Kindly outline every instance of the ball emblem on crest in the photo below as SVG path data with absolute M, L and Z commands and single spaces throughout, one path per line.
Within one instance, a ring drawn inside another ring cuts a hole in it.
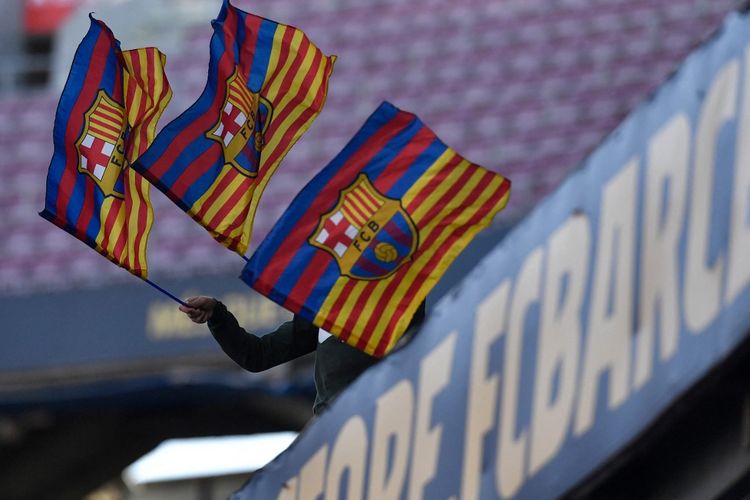
M 398 253 L 395 247 L 390 244 L 384 242 L 380 242 L 375 246 L 374 253 L 377 259 L 383 262 L 388 263 L 395 261 L 398 257 Z

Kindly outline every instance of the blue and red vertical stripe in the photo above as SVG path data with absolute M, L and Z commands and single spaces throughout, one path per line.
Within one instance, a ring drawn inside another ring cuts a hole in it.
M 158 135 L 146 153 L 132 166 L 186 212 L 211 188 L 224 166 L 221 146 L 215 141 L 207 138 L 205 134 L 219 119 L 225 95 L 224 82 L 230 77 L 237 66 L 252 92 L 259 92 L 265 77 L 274 37 L 278 24 L 273 21 L 254 16 L 232 7 L 225 1 L 217 19 L 213 21 L 214 32 L 210 44 L 210 58 L 207 85 L 198 100 L 189 108 L 165 127 Z
M 119 43 L 106 25 L 92 17 L 89 30 L 76 51 L 70 72 L 57 108 L 53 132 L 54 151 L 47 176 L 45 207 L 40 215 L 70 233 L 97 250 L 96 239 L 101 227 L 100 210 L 105 197 L 88 175 L 78 175 L 79 154 L 74 145 L 84 129 L 86 111 L 94 101 L 99 90 L 103 89 L 118 103 L 123 104 L 122 81 L 122 68 L 119 58 Z
M 385 101 L 369 118 L 347 146 L 301 191 L 246 265 L 241 276 L 245 282 L 278 303 L 311 319 L 315 317 L 333 285 L 340 276 L 338 265 L 330 256 L 309 244 L 308 239 L 318 226 L 318 215 L 326 213 L 336 204 L 339 192 L 351 184 L 360 172 L 365 173 L 377 190 L 389 198 L 400 199 L 404 194 L 446 150 L 446 146 L 414 115 L 400 110 Z M 389 168 L 392 164 L 409 165 L 408 168 Z

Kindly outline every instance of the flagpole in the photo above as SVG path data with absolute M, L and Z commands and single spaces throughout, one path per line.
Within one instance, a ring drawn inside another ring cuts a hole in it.
M 157 284 L 146 278 L 143 278 L 144 281 L 156 289 L 172 299 L 182 305 L 186 307 L 190 307 L 189 305 L 174 295 Z

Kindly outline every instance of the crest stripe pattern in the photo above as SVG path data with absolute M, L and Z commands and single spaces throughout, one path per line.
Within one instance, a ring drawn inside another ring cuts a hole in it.
M 210 59 L 207 85 L 195 103 L 160 132 L 151 147 L 133 166 L 197 222 L 208 230 L 212 237 L 228 248 L 244 255 L 249 244 L 255 212 L 268 180 L 291 147 L 309 127 L 320 112 L 326 100 L 328 83 L 336 56 L 325 56 L 301 30 L 244 12 L 224 0 L 219 16 L 212 23 L 214 30 L 210 45 Z
M 261 293 L 366 353 L 379 357 L 390 351 L 407 328 L 415 311 L 455 258 L 508 202 L 511 181 L 465 159 L 443 143 L 414 115 L 383 102 L 340 154 L 303 189 L 243 269 L 242 279 Z
M 123 52 L 113 34 L 103 22 L 91 18 L 90 28 L 77 50 L 57 109 L 53 135 L 54 151 L 48 172 L 45 206 L 40 215 L 76 237 L 118 265 L 143 278 L 147 278 L 146 246 L 153 219 L 149 196 L 149 184 L 129 166 L 148 146 L 153 139 L 156 125 L 171 97 L 171 89 L 164 73 L 165 56 L 154 48 L 142 48 Z

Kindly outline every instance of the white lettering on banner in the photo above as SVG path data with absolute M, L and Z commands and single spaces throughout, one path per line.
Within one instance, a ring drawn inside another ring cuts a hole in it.
M 498 440 L 498 450 L 496 482 L 497 491 L 504 497 L 512 497 L 523 484 L 527 445 L 527 432 L 525 428 L 516 436 L 518 406 L 518 394 L 520 387 L 520 375 L 525 320 L 530 306 L 539 301 L 543 252 L 541 248 L 536 248 L 527 257 L 522 266 L 516 281 L 516 285 L 511 303 L 509 323 L 503 367 L 503 379 Z
M 440 455 L 440 441 L 443 426 L 440 422 L 432 426 L 433 414 L 433 400 L 440 391 L 447 386 L 450 376 L 457 335 L 455 331 L 448 334 L 446 338 L 423 359 L 420 366 L 418 400 L 412 450 L 411 471 L 408 492 L 408 498 L 412 500 L 423 499 L 424 486 L 434 477 L 438 459 Z
M 434 477 L 440 452 L 442 424 L 432 425 L 433 415 L 433 399 L 448 385 L 458 332 L 453 332 L 422 359 L 420 367 L 418 400 L 417 404 L 414 443 L 409 450 L 414 394 L 411 382 L 403 379 L 378 399 L 368 485 L 366 487 L 368 498 L 386 499 L 399 499 L 403 490 L 404 478 L 411 462 L 411 475 L 409 485 L 409 499 L 422 498 L 425 485 Z M 364 481 L 368 443 L 367 427 L 363 417 L 356 415 L 351 417 L 338 433 L 328 462 L 328 444 L 322 446 L 305 464 L 297 477 L 288 480 L 278 495 L 279 499 L 291 498 L 298 491 L 297 500 L 316 500 L 325 493 L 325 499 L 338 499 L 341 479 L 345 470 L 349 469 L 346 498 L 361 498 L 365 488 Z M 391 436 L 395 438 L 392 451 L 390 447 Z M 393 456 L 388 467 L 388 455 Z
M 727 289 L 725 295 L 725 303 L 730 305 L 750 283 L 750 143 L 747 139 L 750 135 L 750 48 L 746 48 L 744 56 L 744 75 L 743 100 L 737 134 L 736 148 L 730 229 L 730 236 L 728 254 Z
M 383 500 L 400 500 L 407 468 L 413 415 L 414 395 L 412 384 L 409 380 L 402 380 L 377 399 L 374 423 L 370 464 L 369 485 L 367 498 Z M 390 468 L 390 474 L 387 478 L 388 469 L 387 462 L 390 450 L 389 446 L 392 441 L 392 458 Z
M 460 490 L 461 500 L 524 495 L 524 484 L 558 457 L 566 442 L 584 435 L 594 427 L 599 402 L 612 412 L 653 380 L 654 369 L 679 355 L 681 335 L 702 333 L 750 287 L 750 145 L 744 138 L 750 134 L 750 47 L 744 51 L 744 83 L 739 89 L 739 60 L 725 63 L 709 86 L 696 126 L 686 112 L 676 112 L 649 138 L 644 159 L 634 155 L 600 188 L 598 213 L 575 212 L 526 255 L 516 275 L 504 277 L 476 306 L 467 372 L 459 374 L 467 386 L 465 428 L 453 430 L 464 438 Z M 425 498 L 425 487 L 435 478 L 440 455 L 462 450 L 441 450 L 443 428 L 464 401 L 452 401 L 445 415 L 434 401 L 456 376 L 451 374 L 459 332 L 453 330 L 420 360 L 418 380 L 400 379 L 377 398 L 373 406 L 372 436 L 368 442 L 367 417 L 352 416 L 337 434 L 329 457 L 329 444 L 322 445 L 278 494 L 278 500 L 359 497 L 388 500 Z M 716 149 L 721 127 L 737 118 L 735 165 L 716 165 Z M 730 220 L 713 220 L 726 211 L 711 212 L 715 197 L 724 196 L 713 184 L 718 169 L 732 169 L 732 180 Z M 719 223 L 713 232 L 727 239 L 726 255 L 709 255 L 713 223 Z M 523 332 L 529 316 L 538 303 L 539 325 L 535 343 L 528 344 L 535 332 Z M 531 414 L 528 420 L 520 420 L 519 399 L 531 395 Z M 504 350 L 500 373 L 496 373 L 495 344 Z M 534 362 L 533 378 L 525 379 L 525 362 Z M 489 445 L 487 436 L 496 431 L 497 441 Z M 523 348 L 537 347 L 532 357 Z M 741 89 L 741 111 L 735 111 Z M 596 401 L 600 393 L 606 394 L 606 401 Z M 346 474 L 346 491 L 339 491 Z M 444 496 L 455 494 L 451 484 Z
M 296 500 L 297 496 L 297 479 L 298 478 L 294 477 L 283 484 L 280 490 L 276 500 Z
M 366 424 L 360 415 L 356 415 L 349 418 L 339 432 L 337 438 L 330 455 L 330 459 L 327 469 L 325 495 L 326 500 L 338 500 L 340 496 L 339 489 L 342 476 L 348 471 L 346 495 L 345 493 L 344 498 L 362 498 L 364 487 L 364 474 L 368 440 Z
M 687 240 L 684 294 L 684 305 L 685 319 L 688 329 L 694 334 L 700 334 L 717 316 L 721 306 L 721 283 L 724 260 L 720 254 L 712 265 L 707 262 L 709 245 L 714 172 L 716 166 L 715 155 L 719 131 L 725 122 L 735 117 L 739 69 L 737 60 L 732 60 L 721 69 L 707 93 L 697 129 L 695 158 L 692 179 L 690 214 Z
M 547 251 L 544 293 L 540 309 L 540 321 L 531 423 L 531 437 L 529 463 L 529 475 L 533 475 L 547 463 L 561 448 L 572 417 L 575 400 L 579 353 L 582 333 L 581 315 L 590 255 L 591 234 L 590 221 L 581 213 L 569 217 L 564 224 L 550 236 Z M 555 378 L 557 374 L 557 387 L 555 395 Z
M 323 494 L 323 491 L 328 450 L 328 444 L 321 447 L 306 463 L 302 468 L 300 472 L 298 500 L 317 500 L 319 496 Z
M 468 400 L 465 429 L 463 469 L 461 491 L 461 500 L 476 500 L 479 496 L 479 480 L 482 469 L 482 456 L 484 436 L 493 427 L 497 402 L 499 376 L 495 374 L 487 376 L 489 364 L 490 347 L 499 338 L 506 328 L 511 280 L 506 279 L 497 287 L 477 306 L 472 351 L 469 367 Z
M 576 435 L 581 435 L 590 429 L 593 423 L 597 399 L 599 381 L 603 372 L 609 370 L 608 407 L 611 411 L 623 403 L 628 395 L 632 323 L 633 300 L 636 193 L 638 166 L 638 159 L 632 159 L 607 183 L 602 192 L 597 250 L 594 265 L 593 285 L 580 387 L 580 394 L 575 424 Z
M 655 336 L 658 322 L 660 359 L 664 362 L 673 356 L 677 348 L 680 320 L 678 270 L 680 237 L 685 215 L 690 137 L 690 126 L 688 116 L 681 112 L 671 119 L 654 135 L 649 145 L 645 185 L 642 235 L 638 321 L 636 333 L 636 354 L 634 372 L 634 383 L 636 388 L 642 387 L 651 377 L 654 359 Z

